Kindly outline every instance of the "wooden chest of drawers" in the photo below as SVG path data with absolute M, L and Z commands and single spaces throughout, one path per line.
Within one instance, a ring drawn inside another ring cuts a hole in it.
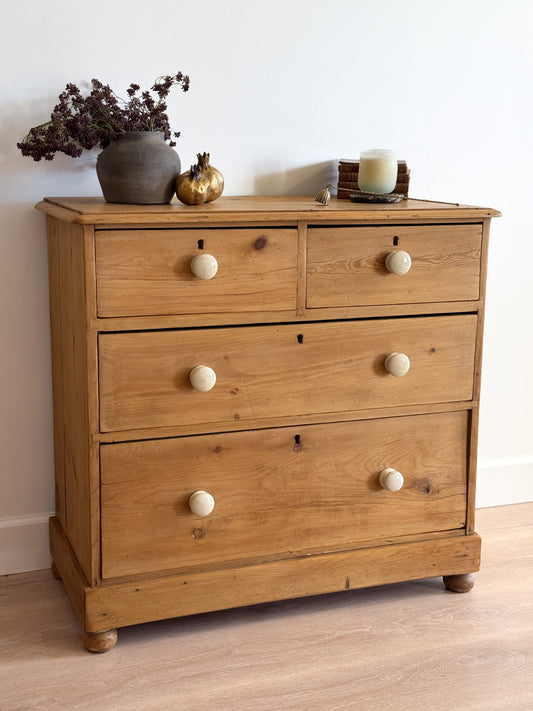
M 87 649 L 102 652 L 114 645 L 117 627 L 222 608 L 440 575 L 451 590 L 469 590 L 480 556 L 480 539 L 474 531 L 476 446 L 488 229 L 496 210 L 408 200 L 395 206 L 356 205 L 342 200 L 323 207 L 309 198 L 228 197 L 202 207 L 109 205 L 96 198 L 48 198 L 37 206 L 47 214 L 53 366 L 56 474 L 56 514 L 50 524 L 54 573 L 63 579 L 83 627 Z

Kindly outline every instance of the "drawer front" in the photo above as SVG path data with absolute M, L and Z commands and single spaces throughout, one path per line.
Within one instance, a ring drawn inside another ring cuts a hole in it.
M 243 560 L 292 557 L 311 551 L 315 553 L 349 548 L 363 542 L 465 527 L 468 417 L 465 411 L 375 420 L 115 444 L 101 445 L 102 566 L 104 578 Z M 204 489 L 214 497 L 214 511 L 203 518 L 191 513 L 188 503 L 192 492 Z M 379 486 L 379 473 L 389 466 L 404 475 L 404 486 L 394 493 Z
M 96 232 L 96 262 L 98 315 L 102 317 L 271 311 L 294 309 L 296 304 L 297 262 L 297 230 L 287 228 L 247 229 L 202 229 L 104 230 Z M 206 254 L 214 256 L 219 267 L 212 278 L 197 278 L 190 269 L 194 257 Z
M 392 226 L 374 227 L 322 227 L 309 229 L 307 261 L 307 308 L 403 304 L 475 300 L 479 298 L 480 278 L 481 225 Z M 411 267 L 404 275 L 398 275 L 388 270 L 386 266 L 387 255 L 397 251 L 407 252 L 411 259 Z
M 471 400 L 473 388 L 473 369 L 477 318 L 475 314 L 374 320 L 165 331 L 99 334 L 100 390 L 100 425 L 102 431 L 110 431 L 216 423 L 231 426 L 238 420 L 252 423 L 270 418 L 361 410 L 382 407 Z M 206 366 L 216 373 L 216 384 L 204 393 L 193 388 L 189 376 L 195 366 Z M 410 360 L 410 370 L 401 377 L 392 376 L 384 366 L 387 354 L 405 353 Z

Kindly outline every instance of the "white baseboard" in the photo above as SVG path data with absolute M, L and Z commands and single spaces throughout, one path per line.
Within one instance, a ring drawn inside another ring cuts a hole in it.
M 0 518 L 0 574 L 9 574 L 42 569 L 49 567 L 51 563 L 49 548 L 48 519 L 54 513 L 44 513 L 27 516 Z M 477 483 L 476 506 L 482 508 L 533 501 L 533 456 L 527 457 L 479 462 Z
M 0 575 L 43 569 L 51 566 L 51 559 L 49 548 L 48 520 L 53 513 L 46 513 L 15 517 L 6 517 L 0 518 Z
M 533 501 L 533 456 L 495 460 L 479 461 L 478 468 L 476 494 L 476 508 L 483 508 L 502 505 L 528 502 Z

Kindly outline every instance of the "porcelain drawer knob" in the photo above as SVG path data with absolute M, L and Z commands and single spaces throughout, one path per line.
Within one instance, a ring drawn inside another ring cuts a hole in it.
M 206 392 L 212 389 L 216 382 L 216 373 L 212 368 L 202 365 L 197 365 L 189 372 L 189 379 L 192 387 L 201 392 Z
M 410 362 L 409 358 L 406 354 L 394 352 L 387 355 L 384 361 L 384 366 L 387 371 L 394 376 L 400 377 L 405 375 L 410 370 Z
M 385 265 L 388 271 L 399 276 L 406 274 L 411 269 L 411 257 L 407 252 L 399 250 L 398 251 L 394 251 L 388 254 L 385 261 Z
M 215 257 L 207 253 L 203 253 L 195 256 L 192 260 L 190 266 L 192 273 L 198 278 L 204 280 L 212 279 L 216 275 L 218 268 L 218 263 Z
M 210 514 L 213 510 L 215 505 L 215 501 L 212 495 L 207 492 L 202 490 L 198 490 L 191 494 L 189 498 L 189 507 L 191 512 L 195 515 L 200 517 L 204 517 Z
M 382 487 L 392 492 L 399 491 L 402 487 L 404 483 L 404 479 L 401 473 L 392 468 L 388 467 L 381 472 L 379 476 L 379 482 Z

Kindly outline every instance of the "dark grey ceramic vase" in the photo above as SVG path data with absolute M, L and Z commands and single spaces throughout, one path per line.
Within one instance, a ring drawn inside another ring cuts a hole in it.
M 98 156 L 96 166 L 97 175 L 106 201 L 112 203 L 147 204 L 162 204 L 171 202 L 175 189 L 175 181 L 181 170 L 180 156 L 164 140 L 164 134 L 160 131 L 138 131 L 121 135 L 102 151 Z

